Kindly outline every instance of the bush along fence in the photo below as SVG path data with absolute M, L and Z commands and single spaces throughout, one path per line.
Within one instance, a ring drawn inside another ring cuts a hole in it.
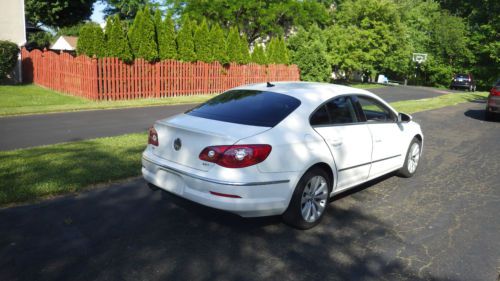
M 21 53 L 22 57 L 23 75 L 24 82 L 37 84 L 57 91 L 94 100 L 120 100 L 144 98 L 158 98 L 187 95 L 207 94 L 220 93 L 230 88 L 245 84 L 272 81 L 296 81 L 300 79 L 299 69 L 294 65 L 261 65 L 253 64 L 241 65 L 233 63 L 226 65 L 222 65 L 217 62 L 210 63 L 200 62 L 183 62 L 171 60 L 150 63 L 142 59 L 137 59 L 130 63 L 125 63 L 116 58 L 90 58 L 86 56 L 79 56 L 75 57 L 66 53 L 58 54 L 51 51 L 42 51 L 38 50 L 28 51 L 24 48 Z

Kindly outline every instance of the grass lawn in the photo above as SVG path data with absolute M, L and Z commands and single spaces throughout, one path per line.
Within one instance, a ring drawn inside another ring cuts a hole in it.
M 209 99 L 215 95 L 182 96 L 158 99 L 145 99 L 122 101 L 107 101 L 97 102 L 58 93 L 54 91 L 34 85 L 18 85 L 14 86 L 0 86 L 0 116 L 49 113 L 56 112 L 62 112 L 82 110 L 105 109 L 132 107 L 195 103 L 200 103 Z
M 348 86 L 360 89 L 370 89 L 379 88 L 388 87 L 385 85 L 378 84 L 372 83 L 358 83 L 354 84 L 349 84 Z
M 15 203 L 33 201 L 65 193 L 80 191 L 101 183 L 107 183 L 117 180 L 140 175 L 140 165 L 141 153 L 146 146 L 147 138 L 146 133 L 140 133 L 104 138 L 8 151 L 0 151 L 0 207 Z M 463 94 L 450 94 L 428 99 L 421 100 L 394 102 L 393 106 L 402 112 L 411 113 L 453 105 L 486 97 L 488 93 L 465 93 Z

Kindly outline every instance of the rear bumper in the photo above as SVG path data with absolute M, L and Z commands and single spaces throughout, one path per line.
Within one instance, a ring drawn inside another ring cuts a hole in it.
M 472 84 L 469 82 L 452 82 L 450 86 L 450 87 L 455 88 L 469 88 Z
M 267 176 L 265 179 L 257 181 L 228 181 L 207 176 L 208 172 L 193 171 L 178 164 L 161 159 L 145 152 L 142 159 L 142 173 L 145 180 L 161 189 L 172 193 L 184 198 L 203 205 L 231 212 L 244 217 L 251 217 L 275 215 L 281 214 L 286 210 L 293 191 L 290 180 L 286 179 L 282 173 L 277 173 L 274 179 Z M 234 198 L 224 197 L 212 194 L 211 192 L 238 196 L 242 198 Z
M 487 101 L 486 111 L 488 111 L 492 113 L 500 113 L 500 97 L 496 96 L 490 96 Z

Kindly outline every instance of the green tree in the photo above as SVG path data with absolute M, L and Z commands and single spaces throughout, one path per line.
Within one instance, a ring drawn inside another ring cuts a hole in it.
M 108 4 L 104 10 L 105 15 L 118 15 L 121 19 L 130 20 L 134 19 L 139 11 L 143 10 L 147 6 L 155 6 L 155 3 L 149 0 L 104 0 Z
M 142 36 L 142 32 L 141 30 L 143 23 L 142 24 L 143 18 L 143 11 L 139 10 L 136 15 L 132 24 L 128 31 L 128 37 L 131 48 L 134 55 L 138 52 L 141 42 Z
M 238 63 L 243 64 L 247 64 L 249 63 L 251 59 L 249 49 L 247 37 L 244 33 L 241 37 L 240 35 L 239 49 L 240 55 L 240 59 L 238 62 Z
M 254 47 L 251 58 L 251 61 L 258 64 L 263 65 L 267 64 L 267 59 L 264 50 L 262 46 L 257 44 Z
M 185 19 L 179 31 L 176 39 L 177 41 L 179 59 L 183 61 L 191 62 L 196 60 L 196 56 L 194 48 L 193 33 L 192 23 L 190 19 Z
M 101 28 L 98 24 L 92 23 L 87 23 L 81 28 L 80 33 L 79 39 L 77 42 L 77 46 L 76 50 L 78 55 L 86 55 L 90 57 L 96 56 L 97 57 L 103 57 L 105 54 L 105 41 L 104 34 Z
M 222 64 L 226 64 L 229 62 L 227 54 L 226 40 L 225 39 L 224 33 L 218 24 L 213 24 L 210 30 L 210 35 L 208 40 L 210 41 L 210 45 L 212 46 L 211 51 L 211 55 L 214 61 L 218 61 Z
M 313 41 L 306 45 L 299 48 L 297 52 L 293 54 L 292 61 L 294 63 L 299 67 L 301 74 L 301 80 L 306 81 L 329 82 L 331 73 L 331 66 L 329 62 L 327 57 L 325 48 L 321 42 L 317 41 Z
M 153 17 L 149 8 L 150 7 L 145 7 L 137 16 L 134 20 L 134 22 L 130 32 L 129 39 L 130 44 L 135 58 L 142 58 L 148 61 L 154 61 L 158 59 L 158 48 L 156 40 L 155 26 Z
M 121 21 L 117 15 L 109 18 L 108 23 L 106 26 L 107 56 L 111 57 L 115 57 L 120 59 L 125 62 L 130 62 L 134 59 L 127 39 L 124 25 Z
M 209 29 L 205 18 L 200 25 L 196 29 L 194 36 L 194 43 L 196 58 L 199 61 L 208 62 L 212 62 L 214 59 L 212 55 L 212 50 L 213 46 L 210 44 L 213 43 L 209 39 Z
M 242 58 L 241 58 L 240 37 L 238 30 L 236 27 L 232 27 L 229 31 L 227 41 L 227 54 L 229 62 L 240 62 Z
M 247 0 L 220 0 L 216 1 L 196 0 L 166 0 L 166 5 L 172 12 L 181 17 L 188 16 L 193 19 L 200 21 L 205 18 L 212 24 L 217 23 L 227 30 L 233 27 L 237 27 L 242 33 L 246 34 L 248 41 L 252 44 L 257 38 L 281 34 L 288 34 L 295 26 L 308 26 L 315 23 L 323 27 L 331 23 L 331 5 L 334 1 L 297 0 L 271 1 Z
M 276 38 L 273 37 L 269 42 L 266 48 L 266 53 L 267 59 L 270 64 L 276 64 L 280 63 L 279 60 L 280 60 L 278 52 L 278 43 L 276 39 Z
M 53 27 L 60 27 L 71 26 L 82 22 L 85 20 L 89 19 L 93 11 L 93 5 L 97 0 L 80 0 L 76 1 L 68 0 L 26 0 L 24 5 L 26 19 L 28 22 L 45 25 Z
M 159 55 L 161 60 L 168 59 L 173 59 L 177 58 L 177 54 L 176 35 L 174 25 L 174 23 L 170 17 L 166 17 L 163 21 L 160 28 L 157 32 L 158 39 Z

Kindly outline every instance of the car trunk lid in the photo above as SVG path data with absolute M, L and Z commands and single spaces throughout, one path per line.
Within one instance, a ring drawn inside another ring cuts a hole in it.
M 214 164 L 200 160 L 199 157 L 200 152 L 207 146 L 220 145 L 232 145 L 241 139 L 261 133 L 269 129 L 269 127 L 251 126 L 213 120 L 182 114 L 171 118 L 158 121 L 155 124 L 155 128 L 158 134 L 159 145 L 153 149 L 153 153 L 157 156 L 184 166 L 204 171 L 208 171 Z

